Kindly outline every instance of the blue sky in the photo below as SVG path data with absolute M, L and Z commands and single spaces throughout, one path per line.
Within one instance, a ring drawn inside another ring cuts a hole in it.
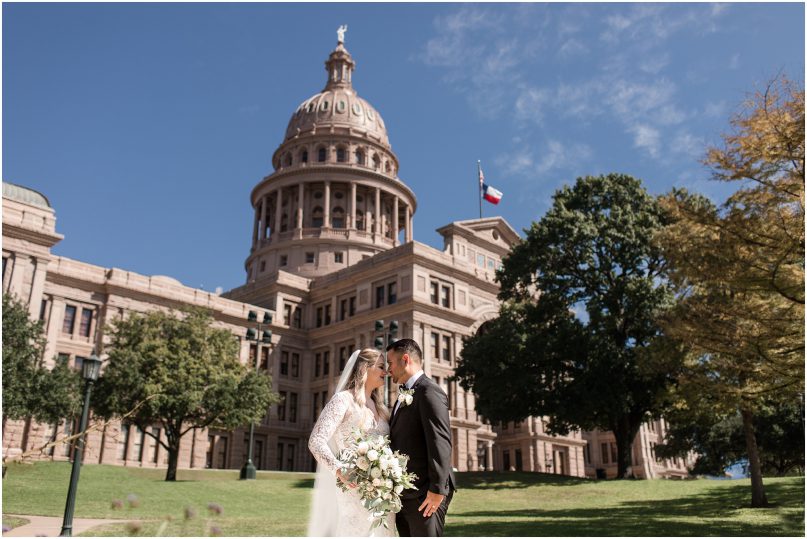
M 548 210 L 554 190 L 579 176 L 621 172 L 640 177 L 653 195 L 682 185 L 722 201 L 732 188 L 712 181 L 699 161 L 706 144 L 715 144 L 745 96 L 781 71 L 804 82 L 804 5 L 799 4 L 261 4 L 4 4 L 3 13 L 3 179 L 43 191 L 57 210 L 57 229 L 67 237 L 53 251 L 82 261 L 154 275 L 169 275 L 190 286 L 228 289 L 242 284 L 252 231 L 251 188 L 271 170 L 271 158 L 297 105 L 325 86 L 324 60 L 335 45 L 337 26 L 348 23 L 346 44 L 357 63 L 353 87 L 382 114 L 400 164 L 400 176 L 418 196 L 414 239 L 441 248 L 442 242 L 435 229 L 451 221 L 478 217 L 476 161 L 481 160 L 488 182 L 505 194 L 500 206 L 484 205 L 484 216 L 501 215 L 520 231 Z

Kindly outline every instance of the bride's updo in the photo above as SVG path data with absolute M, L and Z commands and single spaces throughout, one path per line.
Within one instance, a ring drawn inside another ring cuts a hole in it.
M 368 374 L 368 369 L 374 365 L 382 355 L 377 349 L 365 348 L 358 355 L 349 380 L 344 388 L 353 395 L 354 400 L 359 407 L 363 409 L 366 404 L 366 399 L 365 386 Z M 371 398 L 375 405 L 379 417 L 385 420 L 389 420 L 390 413 L 384 403 L 384 386 L 382 385 L 371 392 Z

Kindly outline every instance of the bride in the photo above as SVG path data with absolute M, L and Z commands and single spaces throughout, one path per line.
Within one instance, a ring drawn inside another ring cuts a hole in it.
M 383 401 L 383 390 L 386 373 L 382 354 L 374 349 L 355 350 L 347 363 L 332 398 L 322 411 L 310 435 L 309 448 L 318 462 L 312 505 L 308 529 L 308 536 L 395 536 L 395 515 L 391 513 L 387 516 L 388 528 L 381 526 L 371 530 L 370 512 L 363 507 L 354 485 L 348 484 L 352 489 L 344 492 L 337 486 L 336 481 L 346 483 L 346 478 L 338 469 L 343 465 L 338 460 L 338 456 L 355 428 L 361 428 L 370 433 L 389 435 L 389 412 Z

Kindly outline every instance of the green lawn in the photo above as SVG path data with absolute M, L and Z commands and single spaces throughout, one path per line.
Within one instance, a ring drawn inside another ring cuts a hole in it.
M 747 507 L 750 500 L 749 481 L 663 481 L 597 481 L 527 473 L 459 473 L 459 488 L 448 512 L 446 536 L 705 536 L 714 535 L 743 536 L 804 535 L 804 478 L 766 478 L 767 497 L 774 507 L 755 511 Z M 214 525 L 226 536 L 305 535 L 308 516 L 309 493 L 314 481 L 311 474 L 259 472 L 257 481 L 237 481 L 238 471 L 179 471 L 179 482 L 164 483 L 164 471 L 89 465 L 83 466 L 76 507 L 76 517 L 113 518 L 143 520 L 138 535 L 153 535 L 161 528 L 161 535 L 209 535 Z M 70 470 L 69 463 L 40 463 L 29 465 L 11 465 L 3 482 L 3 512 L 10 514 L 62 515 Z M 118 535 L 132 533 L 123 524 L 97 528 L 83 535 Z M 208 503 L 218 504 L 223 510 L 220 515 L 210 514 Z M 196 512 L 192 519 L 183 518 L 187 506 Z M 131 507 L 126 498 L 131 494 L 137 496 L 136 507 Z M 123 508 L 113 508 L 113 500 L 122 500 Z
M 27 519 L 16 517 L 3 517 L 2 522 L 4 529 L 13 529 L 29 523 L 30 521 Z

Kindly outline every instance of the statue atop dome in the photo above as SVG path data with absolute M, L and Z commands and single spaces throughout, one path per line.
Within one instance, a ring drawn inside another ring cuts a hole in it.
M 338 43 L 343 45 L 344 41 L 344 35 L 348 28 L 347 25 L 342 25 L 338 28 L 337 33 Z

